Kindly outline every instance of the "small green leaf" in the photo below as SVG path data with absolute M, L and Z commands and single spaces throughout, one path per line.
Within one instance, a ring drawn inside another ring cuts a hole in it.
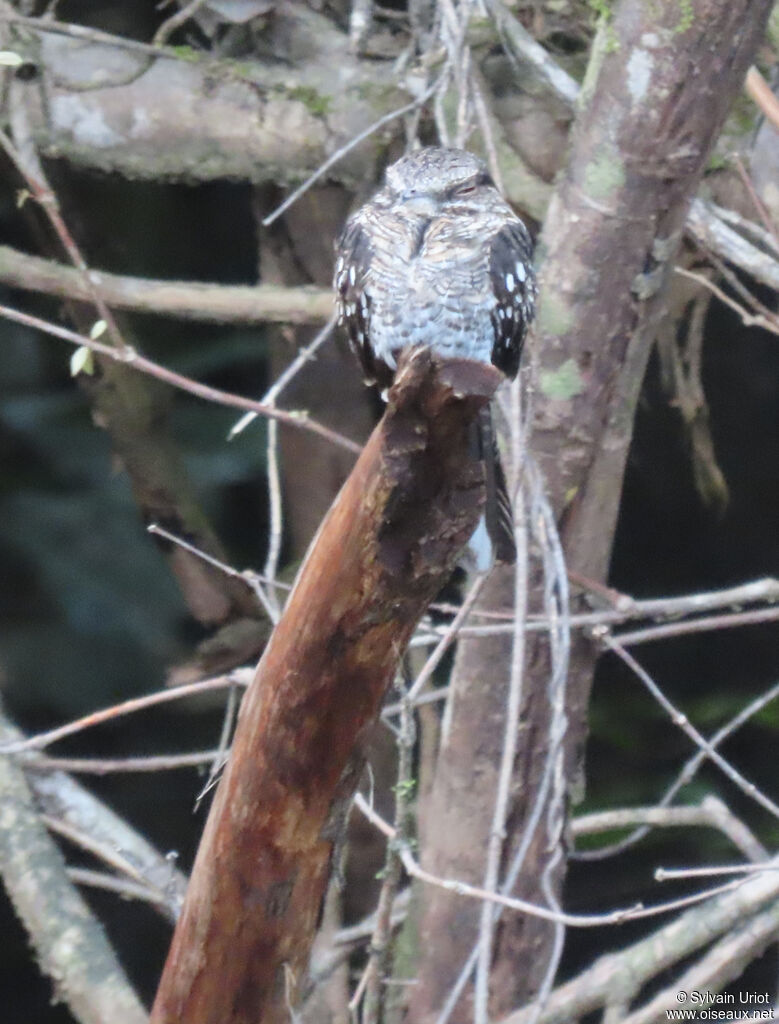
M 89 333 L 90 340 L 96 340 L 102 336 L 107 329 L 107 322 L 103 319 L 98 319 L 93 325 Z
M 75 377 L 80 373 L 84 373 L 91 376 L 94 372 L 94 356 L 92 350 L 85 346 L 81 346 L 76 349 L 71 357 L 70 364 L 70 368 L 71 376 Z

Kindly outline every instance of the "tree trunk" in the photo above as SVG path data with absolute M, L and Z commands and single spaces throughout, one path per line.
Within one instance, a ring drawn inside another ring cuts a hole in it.
M 569 569 L 599 581 L 606 577 L 637 398 L 685 220 L 711 148 L 764 32 L 771 0 L 690 0 L 647 5 L 643 0 L 624 0 L 601 25 L 582 92 L 568 167 L 553 196 L 539 246 L 541 290 L 535 340 L 539 390 L 535 396 L 533 448 L 542 467 L 551 503 L 562 529 Z M 495 670 L 510 663 L 510 641 L 493 638 L 461 642 L 455 669 L 451 727 L 441 751 L 432 798 L 426 868 L 438 874 L 481 884 L 492 813 L 484 795 L 495 792 L 508 672 Z M 418 981 L 413 991 L 409 1020 L 416 1024 L 433 1021 L 476 942 L 480 910 L 454 894 L 426 892 Z M 496 1017 L 533 997 L 550 956 L 551 926 L 531 917 L 504 914 L 494 953 L 490 1010 Z M 535 797 L 548 740 L 548 659 L 540 643 L 528 646 L 521 732 L 513 789 L 517 795 L 507 847 L 515 847 Z M 575 645 L 567 691 L 566 777 L 571 787 L 580 769 L 595 651 L 586 643 Z M 551 852 L 542 833 L 533 840 L 515 893 L 523 898 L 546 903 L 539 882 Z M 481 607 L 507 607 L 512 589 L 505 570 L 494 575 L 482 594 Z M 470 997 L 466 991 L 450 1021 L 471 1021 Z M 451 822 L 469 821 L 467 838 Z

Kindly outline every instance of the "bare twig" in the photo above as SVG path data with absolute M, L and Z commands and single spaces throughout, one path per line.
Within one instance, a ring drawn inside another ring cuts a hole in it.
M 539 75 L 568 106 L 574 108 L 579 92 L 579 85 L 550 56 L 547 52 L 520 23 L 501 0 L 485 0 L 485 5 L 505 43 L 507 52 L 519 61 L 529 63 Z
M 252 590 L 271 621 L 275 622 L 275 607 L 271 602 L 265 587 L 286 590 L 290 589 L 288 585 L 278 583 L 266 576 L 250 570 L 240 571 L 216 558 L 182 538 L 178 537 L 157 524 L 152 522 L 147 528 L 148 532 L 161 537 L 189 552 L 230 577 L 240 579 Z
M 37 805 L 48 818 L 66 825 L 81 834 L 89 836 L 91 841 L 103 850 L 110 851 L 124 862 L 129 863 L 148 887 L 164 893 L 169 915 L 175 920 L 180 910 L 186 886 L 186 877 L 175 867 L 175 857 L 161 854 L 140 834 L 75 780 L 63 772 L 37 773 L 29 770 L 26 775 L 28 784 L 33 792 Z
M 697 806 L 667 807 L 663 806 L 628 808 L 592 813 L 574 818 L 571 824 L 571 832 L 574 837 L 633 826 L 637 824 L 653 827 L 685 827 L 694 826 L 715 828 L 727 837 L 737 849 L 753 861 L 764 861 L 769 854 L 740 819 L 735 816 L 720 799 L 710 794 Z
M 779 103 L 770 86 L 757 68 L 753 65 L 748 71 L 745 80 L 745 91 L 761 110 L 764 115 L 778 131 L 779 129 Z
M 406 843 L 411 811 L 413 788 L 413 757 L 416 734 L 412 706 L 406 693 L 401 700 L 401 716 L 398 743 L 398 759 L 397 782 L 394 792 L 395 798 L 395 839 L 388 842 L 383 880 L 376 912 L 376 922 L 371 940 L 370 955 L 367 969 L 362 1024 L 377 1024 L 381 1018 L 383 1005 L 382 992 L 387 967 L 392 931 L 392 914 L 402 874 L 402 862 L 396 847 L 398 842 Z
M 278 420 L 300 429 L 309 430 L 350 451 L 359 452 L 360 446 L 321 424 L 308 418 L 304 412 L 290 412 L 205 385 L 170 370 L 146 358 L 130 348 L 118 350 L 89 337 L 58 326 L 42 319 L 4 306 L 0 306 L 0 316 L 59 338 L 77 346 L 82 346 L 130 366 L 139 372 L 145 373 L 205 400 L 232 407 L 249 410 Z
M 779 682 L 751 702 L 712 736 L 709 742 L 712 748 L 716 748 L 751 717 L 768 704 L 779 697 Z M 707 756 L 706 751 L 699 749 L 687 762 L 675 780 L 668 788 L 656 806 L 659 809 L 668 807 L 679 791 L 692 780 Z M 627 837 L 619 842 L 595 851 L 578 852 L 572 855 L 578 859 L 600 859 L 620 853 L 644 837 L 649 831 L 651 826 L 647 825 L 637 829 Z M 755 855 L 757 847 L 751 846 L 753 853 L 747 854 L 753 859 L 760 859 Z
M 0 747 L 0 754 L 13 754 L 45 748 L 53 743 L 84 730 L 151 707 L 210 691 L 228 688 L 236 685 L 247 686 L 253 672 L 236 670 L 228 675 L 219 676 L 134 698 L 87 715 L 57 728 L 35 735 L 23 740 L 13 740 Z
M 22 761 L 26 769 L 38 771 L 62 771 L 77 774 L 103 775 L 117 773 L 147 773 L 195 768 L 213 763 L 219 755 L 219 750 L 214 749 L 207 751 L 166 755 L 108 759 L 90 758 L 51 757 L 44 755 L 35 755 L 34 759 Z
M 769 607 L 742 612 L 737 612 L 713 616 L 707 616 L 679 623 L 671 623 L 615 634 L 622 646 L 632 646 L 643 643 L 677 636 L 739 627 L 773 621 L 779 619 L 779 608 Z
M 489 835 L 483 887 L 490 892 L 497 892 L 500 867 L 504 844 L 516 755 L 519 739 L 519 716 L 522 705 L 524 676 L 525 636 L 522 625 L 526 616 L 528 597 L 528 529 L 523 489 L 519 487 L 516 494 L 514 514 L 514 533 L 517 555 L 514 576 L 515 631 L 513 639 L 504 733 L 493 816 Z M 477 966 L 474 990 L 474 1024 L 486 1024 L 488 1013 L 489 978 L 493 949 L 493 936 L 496 919 L 493 906 L 486 901 L 482 907 L 479 929 Z
M 442 636 L 437 645 L 418 674 L 406 698 L 412 704 L 418 702 L 422 691 L 430 679 L 449 648 L 461 632 L 484 584 L 485 575 L 476 578 L 457 613 L 450 624 L 446 627 Z
M 190 2 L 183 5 L 177 12 L 172 15 L 161 24 L 157 30 L 153 38 L 152 43 L 153 47 L 160 47 L 165 44 L 173 32 L 188 21 L 207 0 L 190 0 Z
M 278 218 L 350 151 L 377 131 L 401 117 L 419 108 L 433 96 L 438 87 L 438 79 L 421 96 L 380 118 L 354 137 L 345 145 L 341 147 L 326 160 L 296 189 L 273 211 L 261 221 L 266 228 Z
M 718 216 L 711 204 L 700 198 L 695 198 L 691 204 L 686 224 L 693 237 L 723 258 L 750 274 L 753 278 L 774 289 L 779 291 L 779 260 L 759 249 L 742 235 L 727 225 L 722 218 Z
M 767 233 L 771 237 L 773 251 L 779 253 L 779 234 L 777 234 L 777 228 L 766 206 L 758 194 L 750 176 L 745 167 L 740 155 L 735 152 L 733 159 L 735 166 L 756 211 Z M 775 98 L 757 69 L 751 68 L 747 76 L 754 72 L 760 77 L 773 101 L 775 109 L 779 112 L 779 101 Z
M 111 343 L 120 351 L 127 351 L 127 346 L 111 311 L 90 279 L 88 266 L 68 228 L 61 214 L 57 198 L 46 177 L 32 138 L 25 110 L 13 91 L 11 97 L 11 121 L 17 146 L 0 128 L 0 145 L 19 172 L 34 198 L 47 217 L 65 251 L 79 274 L 98 315 L 105 323 Z
M 758 958 L 768 944 L 775 940 L 779 923 L 779 901 L 776 901 L 760 913 L 745 915 L 743 919 L 734 923 L 733 929 L 718 941 L 670 986 L 656 994 L 650 1001 L 633 1012 L 622 1017 L 620 1024 L 653 1024 L 656 1020 L 667 1019 L 666 1010 L 679 1005 L 678 992 L 718 992 L 732 980 L 739 977 L 748 963 Z
M 774 318 L 770 318 L 762 314 L 752 314 L 729 296 L 705 275 L 687 269 L 677 265 L 674 270 L 678 275 L 695 281 L 707 289 L 722 302 L 738 314 L 745 326 L 754 326 L 759 327 L 779 335 L 779 319 L 774 323 Z
M 261 401 L 265 404 L 275 404 L 275 400 L 281 392 L 307 363 L 314 360 L 315 354 L 320 347 L 329 339 L 335 327 L 337 318 L 333 313 L 326 324 L 316 335 L 308 345 L 302 347 L 296 356 L 279 376 L 263 397 Z M 247 413 L 234 424 L 228 435 L 228 440 L 231 440 L 245 429 L 256 417 L 257 413 Z
M 703 737 L 682 712 L 675 708 L 649 674 L 616 639 L 604 632 L 599 634 L 598 638 L 606 648 L 614 652 L 632 671 L 667 713 L 671 719 L 710 760 L 719 767 L 734 784 L 773 816 L 779 819 L 779 807 L 754 784 L 748 780 L 724 758 L 719 753 L 710 742 Z
M 267 430 L 266 461 L 270 522 L 268 548 L 264 571 L 265 577 L 273 583 L 277 576 L 283 533 L 283 512 L 278 444 L 278 423 L 274 420 L 269 420 Z M 278 622 L 280 615 L 280 607 L 276 590 L 271 585 L 266 592 L 269 617 L 274 625 Z
M 119 965 L 102 929 L 68 878 L 63 858 L 41 821 L 20 766 L 7 757 L 0 757 L 0 782 L 2 826 L 0 830 L 0 870 L 6 890 L 33 943 L 42 969 L 56 981 L 58 996 L 65 1001 L 74 1017 L 82 1024 L 104 1024 L 106 1020 L 119 1019 L 126 1024 L 146 1024 L 146 1014 Z M 6 740 L 10 727 L 3 726 L 0 735 Z
M 581 1018 L 597 1008 L 621 1000 L 629 1004 L 646 982 L 722 935 L 734 934 L 734 930 L 749 932 L 752 921 L 759 920 L 762 909 L 770 902 L 775 912 L 779 895 L 779 879 L 775 872 L 763 872 L 752 878 L 748 878 L 741 886 L 681 915 L 660 929 L 617 953 L 602 956 L 590 967 L 576 977 L 557 988 L 540 1014 L 539 1024 L 564 1024 Z M 531 1006 L 510 1014 L 499 1024 L 529 1024 L 535 1009 Z M 640 1017 L 641 1024 L 657 1021 L 658 1016 Z M 623 1017 L 621 1021 L 639 1022 Z M 679 990 L 679 984 L 674 986 L 674 993 Z
M 501 907 L 521 912 L 540 919 L 572 927 L 590 928 L 658 916 L 676 910 L 686 908 L 733 891 L 748 882 L 740 880 L 674 900 L 647 906 L 640 904 L 599 914 L 571 914 L 561 911 L 557 911 L 517 898 L 500 895 L 455 879 L 444 879 L 423 869 L 412 854 L 407 845 L 401 845 L 399 849 L 404 868 L 409 875 L 423 882 L 461 896 L 482 901 L 487 900 Z M 359 792 L 354 799 L 355 805 L 367 819 L 389 838 L 395 839 L 395 830 L 379 816 Z
M 80 41 L 115 47 L 154 57 L 177 61 L 190 62 L 198 57 L 197 51 L 192 50 L 182 53 L 175 47 L 157 46 L 85 26 L 63 22 L 47 18 L 27 17 L 8 10 L 0 10 L 0 22 L 12 23 L 39 32 L 66 36 Z M 213 59 L 206 54 L 199 58 L 205 61 Z
M 770 605 L 779 601 L 779 580 L 769 577 L 730 588 L 673 597 L 636 600 L 624 594 L 619 595 L 618 607 L 570 615 L 569 624 L 571 628 L 590 629 L 595 626 L 614 626 L 630 620 L 679 618 L 698 614 L 707 610 L 731 606 L 741 608 L 745 605 L 764 601 Z M 485 617 L 502 620 L 494 624 L 464 625 L 459 632 L 461 636 L 487 636 L 513 633 L 513 626 L 508 615 L 501 613 L 475 613 Z M 550 625 L 547 616 L 530 616 L 524 627 L 527 632 L 546 631 Z M 427 626 L 432 634 L 443 633 L 447 627 Z M 693 623 L 704 620 L 692 619 Z
M 132 899 L 147 903 L 157 909 L 169 920 L 175 921 L 175 918 L 171 918 L 169 908 L 164 894 L 150 888 L 144 884 L 104 872 L 69 866 L 66 870 L 68 878 L 77 885 L 105 890 L 115 893 L 125 899 Z

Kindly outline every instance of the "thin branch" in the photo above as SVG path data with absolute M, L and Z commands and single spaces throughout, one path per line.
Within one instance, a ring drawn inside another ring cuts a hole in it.
M 421 693 L 453 642 L 457 639 L 473 607 L 484 584 L 486 576 L 482 575 L 477 577 L 452 621 L 445 629 L 435 648 L 418 674 L 405 699 L 410 703 L 418 703 L 421 698 Z
M 679 1006 L 678 992 L 718 992 L 729 982 L 739 977 L 748 963 L 758 958 L 769 943 L 776 940 L 776 935 L 779 928 L 779 900 L 760 913 L 746 916 L 734 925 L 732 930 L 716 943 L 669 987 L 659 992 L 648 1002 L 633 1012 L 622 1017 L 621 1024 L 652 1024 L 659 1020 L 668 1019 L 667 1009 Z
M 125 899 L 132 899 L 147 903 L 159 911 L 170 921 L 175 922 L 175 918 L 171 918 L 165 895 L 145 885 L 107 873 L 89 869 L 70 866 L 66 868 L 67 875 L 71 882 L 81 886 L 99 889 L 115 893 Z
M 616 637 L 623 646 L 634 646 L 638 644 L 684 635 L 734 628 L 774 621 L 779 619 L 779 608 L 769 607 L 749 611 L 704 617 L 679 623 L 669 623 L 652 627 L 647 627 L 633 631 L 627 631 L 615 634 Z
M 365 995 L 362 1024 L 379 1024 L 383 1007 L 382 993 L 386 973 L 393 930 L 392 917 L 396 897 L 402 874 L 402 861 L 395 845 L 407 842 L 411 812 L 413 788 L 413 759 L 416 731 L 414 726 L 413 709 L 408 693 L 401 700 L 402 707 L 398 745 L 397 783 L 394 789 L 395 801 L 395 839 L 387 843 L 387 848 L 383 879 L 376 912 L 376 921 L 371 940 L 369 960 L 366 972 Z
M 218 750 L 166 755 L 109 759 L 85 758 L 51 757 L 44 755 L 36 755 L 34 760 L 22 761 L 25 769 L 37 771 L 63 771 L 76 774 L 104 775 L 114 773 L 147 773 L 194 768 L 212 763 L 219 754 Z
M 88 266 L 62 216 L 57 197 L 46 177 L 33 141 L 24 106 L 19 101 L 20 97 L 12 90 L 10 98 L 11 118 L 16 146 L 1 128 L 0 130 L 0 145 L 25 181 L 33 197 L 42 209 L 69 258 L 80 277 L 99 318 L 103 320 L 112 344 L 121 351 L 127 350 L 127 345 L 111 311 L 89 277 Z
M 350 451 L 357 453 L 361 450 L 359 445 L 336 432 L 309 418 L 305 412 L 287 411 L 205 385 L 168 369 L 144 357 L 131 348 L 119 350 L 88 337 L 28 314 L 0 305 L 0 316 L 56 337 L 78 346 L 83 346 L 165 382 L 179 389 L 211 402 L 236 408 L 250 410 L 300 429 L 308 430 Z
M 54 261 L 27 254 L 8 246 L 0 245 L 0 281 L 10 287 L 81 301 L 89 301 L 94 291 L 105 303 L 118 309 L 220 323 L 281 323 L 304 324 L 327 320 L 332 315 L 333 303 L 331 290 L 310 285 L 287 287 L 272 284 L 232 285 L 186 281 L 147 279 L 88 269 L 84 278 L 81 271 Z
M 698 806 L 666 807 L 662 806 L 627 808 L 592 813 L 574 818 L 571 824 L 571 833 L 575 837 L 620 829 L 638 824 L 653 827 L 687 827 L 694 826 L 715 828 L 727 837 L 739 851 L 753 861 L 762 861 L 768 858 L 768 853 L 741 820 L 736 817 L 719 798 L 709 794 Z
M 335 314 L 331 314 L 330 318 L 323 328 L 319 331 L 309 344 L 301 348 L 296 356 L 279 376 L 265 394 L 261 400 L 264 404 L 275 404 L 275 400 L 282 391 L 308 362 L 314 361 L 315 354 L 318 350 L 330 337 L 338 320 Z M 245 429 L 256 417 L 257 413 L 247 413 L 234 424 L 228 435 L 228 440 L 231 440 Z
M 278 571 L 283 535 L 283 510 L 278 443 L 278 422 L 270 419 L 267 431 L 266 458 L 269 516 L 269 527 L 268 550 L 263 574 L 271 581 L 275 581 Z M 267 605 L 271 621 L 274 625 L 279 621 L 280 607 L 275 589 L 271 587 L 267 592 Z
M 43 970 L 56 981 L 56 990 L 80 1024 L 104 1024 L 109 1020 L 120 1020 L 125 1024 L 146 1024 L 146 1014 L 124 975 L 102 929 L 68 878 L 62 855 L 41 821 L 20 766 L 6 756 L 0 759 L 0 786 L 3 826 L 0 830 L 0 870 L 6 890 L 29 935 Z M 0 735 L 5 739 L 11 727 L 2 725 Z
M 773 92 L 770 86 L 757 68 L 753 65 L 748 71 L 745 80 L 745 91 L 756 104 L 764 115 L 779 132 L 779 101 Z
M 146 884 L 164 893 L 171 918 L 177 917 L 182 905 L 186 886 L 186 876 L 175 867 L 175 854 L 163 855 L 150 844 L 147 839 L 71 777 L 62 772 L 38 773 L 27 770 L 26 777 L 40 811 L 49 818 L 65 824 L 82 834 L 88 835 L 92 841 L 104 849 L 113 851 L 133 867 Z
M 439 83 L 438 80 L 420 96 L 409 103 L 383 116 L 354 137 L 347 143 L 341 147 L 326 160 L 296 189 L 273 211 L 262 220 L 262 225 L 266 227 L 273 223 L 278 218 L 350 151 L 366 139 L 386 125 L 422 106 L 436 92 Z
M 519 743 L 519 717 L 522 706 L 525 671 L 525 635 L 522 626 L 527 612 L 528 596 L 528 526 L 523 487 L 518 487 L 516 494 L 514 516 L 514 536 L 517 553 L 514 574 L 515 631 L 513 638 L 503 739 L 493 814 L 489 835 L 483 887 L 490 892 L 498 892 L 499 872 L 504 846 L 517 748 Z M 486 901 L 482 907 L 479 929 L 477 966 L 474 990 L 474 1024 L 486 1024 L 488 1015 L 489 977 L 492 960 L 494 928 L 497 921 L 493 906 Z
M 588 629 L 598 626 L 613 626 L 632 620 L 677 618 L 689 615 L 695 615 L 710 609 L 732 606 L 739 607 L 761 601 L 773 604 L 779 601 L 779 580 L 770 577 L 726 589 L 692 594 L 675 597 L 636 600 L 625 594 L 619 594 L 618 607 L 570 615 L 569 624 L 571 628 Z M 493 613 L 489 616 L 484 613 L 472 613 L 502 620 L 494 625 L 466 625 L 460 628 L 460 636 L 489 636 L 513 633 L 514 626 L 508 613 Z M 545 631 L 550 627 L 548 616 L 530 616 L 524 626 L 526 632 Z M 443 633 L 447 627 L 429 626 L 427 627 L 433 635 Z
M 165 44 L 173 32 L 188 21 L 207 0 L 190 0 L 190 3 L 185 3 L 181 8 L 162 23 L 157 30 L 153 38 L 152 43 L 153 47 L 159 47 Z
M 748 780 L 724 758 L 719 753 L 710 742 L 706 740 L 690 722 L 687 717 L 672 704 L 657 685 L 649 674 L 615 638 L 606 634 L 599 634 L 598 639 L 627 665 L 667 713 L 671 719 L 710 760 L 719 767 L 728 778 L 740 789 L 771 814 L 775 818 L 779 819 L 779 807 L 754 784 Z
M 89 714 L 57 728 L 35 735 L 23 740 L 16 740 L 0 746 L 0 754 L 14 754 L 35 750 L 40 750 L 62 739 L 101 724 L 114 721 L 121 716 L 134 713 L 155 706 L 210 691 L 229 688 L 236 684 L 245 687 L 251 679 L 252 671 L 235 670 L 229 674 L 175 687 L 129 700 Z
M 0 22 L 12 23 L 42 33 L 63 35 L 80 41 L 115 47 L 154 57 L 190 63 L 193 59 L 212 60 L 207 54 L 200 55 L 192 49 L 183 54 L 175 47 L 161 47 L 105 32 L 90 27 L 42 18 L 24 16 L 0 9 Z
M 709 742 L 712 748 L 716 748 L 751 717 L 779 697 L 779 682 L 752 701 L 712 736 Z M 675 780 L 668 788 L 656 806 L 660 808 L 668 807 L 679 791 L 692 780 L 707 756 L 706 751 L 699 749 L 687 762 Z M 588 860 L 604 859 L 622 852 L 650 832 L 650 826 L 642 826 L 619 842 L 595 851 L 578 852 L 572 855 L 577 859 Z
M 738 314 L 745 326 L 749 327 L 756 326 L 779 335 L 779 320 L 775 321 L 764 315 L 751 313 L 729 296 L 711 280 L 704 275 L 677 265 L 675 269 L 675 273 L 690 280 L 694 280 L 707 289 L 722 302 Z
M 775 290 L 779 290 L 779 260 L 763 252 L 740 234 L 727 225 L 715 212 L 711 204 L 700 198 L 695 198 L 690 206 L 686 226 L 695 240 L 705 245 L 724 259 L 750 274 L 755 279 Z
M 540 1014 L 539 1024 L 568 1024 L 585 1016 L 597 1008 L 619 1000 L 630 1002 L 646 982 L 721 936 L 743 930 L 748 932 L 752 921 L 759 919 L 761 909 L 771 902 L 771 910 L 779 909 L 779 879 L 775 873 L 763 872 L 756 876 L 748 878 L 741 886 L 701 906 L 686 912 L 651 934 L 617 953 L 604 955 L 579 975 L 557 988 Z M 499 1024 L 529 1024 L 535 1010 L 532 1005 L 507 1015 Z M 657 1016 L 641 1018 L 642 1024 L 659 1020 Z
M 559 66 L 507 8 L 501 0 L 486 0 L 485 5 L 489 14 L 493 19 L 504 42 L 507 52 L 516 60 L 530 64 L 561 100 L 571 108 L 575 107 L 579 92 L 579 84 Z
M 173 534 L 156 523 L 152 523 L 147 528 L 147 532 L 159 536 L 189 552 L 230 577 L 240 579 L 252 590 L 271 621 L 275 623 L 275 606 L 272 604 L 264 585 L 273 588 L 285 590 L 290 589 L 288 585 L 280 584 L 266 576 L 250 570 L 238 570 L 180 537 Z
M 573 927 L 587 928 L 622 923 L 626 921 L 648 918 L 685 908 L 728 893 L 747 883 L 739 879 L 733 882 L 675 900 L 648 906 L 640 904 L 599 914 L 580 914 L 576 915 L 554 910 L 516 898 L 500 895 L 455 879 L 444 879 L 424 870 L 406 845 L 400 845 L 400 855 L 405 869 L 409 876 L 457 895 L 482 901 L 489 901 L 498 906 L 518 911 L 540 919 Z M 358 793 L 354 799 L 355 805 L 365 817 L 390 839 L 395 839 L 395 830 L 375 812 L 362 795 Z

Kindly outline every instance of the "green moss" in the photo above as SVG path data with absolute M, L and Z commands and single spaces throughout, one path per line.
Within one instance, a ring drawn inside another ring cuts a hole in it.
M 618 189 L 624 185 L 625 177 L 624 167 L 620 157 L 616 150 L 612 147 L 606 146 L 586 165 L 584 176 L 584 191 L 590 198 L 600 201 L 606 200 Z
M 536 319 L 537 327 L 542 333 L 555 336 L 564 335 L 573 328 L 575 321 L 573 313 L 559 294 L 555 294 L 551 289 L 541 289 Z
M 728 166 L 728 160 L 724 155 L 714 152 L 711 155 L 705 169 L 705 173 L 711 173 L 723 170 Z
M 612 10 L 610 0 L 588 0 L 588 5 L 598 21 L 602 19 L 607 22 L 612 16 Z
M 552 399 L 569 400 L 584 391 L 585 387 L 578 367 L 574 359 L 569 358 L 555 371 L 540 371 L 540 387 L 543 394 Z
M 323 117 L 330 111 L 332 104 L 331 98 L 318 92 L 315 88 L 308 86 L 298 86 L 288 90 L 288 94 L 291 98 L 300 102 L 304 105 L 313 116 L 319 117 Z
M 177 46 L 168 47 L 179 59 L 195 63 L 202 59 L 202 54 L 192 47 L 185 45 L 177 45 Z
M 693 26 L 695 17 L 692 0 L 680 0 L 680 20 L 672 31 L 676 34 L 680 34 L 686 32 Z
M 619 42 L 611 22 L 613 12 L 611 0 L 587 0 L 587 2 L 598 30 L 598 34 L 601 38 L 600 42 L 604 53 L 616 52 L 619 48 Z

